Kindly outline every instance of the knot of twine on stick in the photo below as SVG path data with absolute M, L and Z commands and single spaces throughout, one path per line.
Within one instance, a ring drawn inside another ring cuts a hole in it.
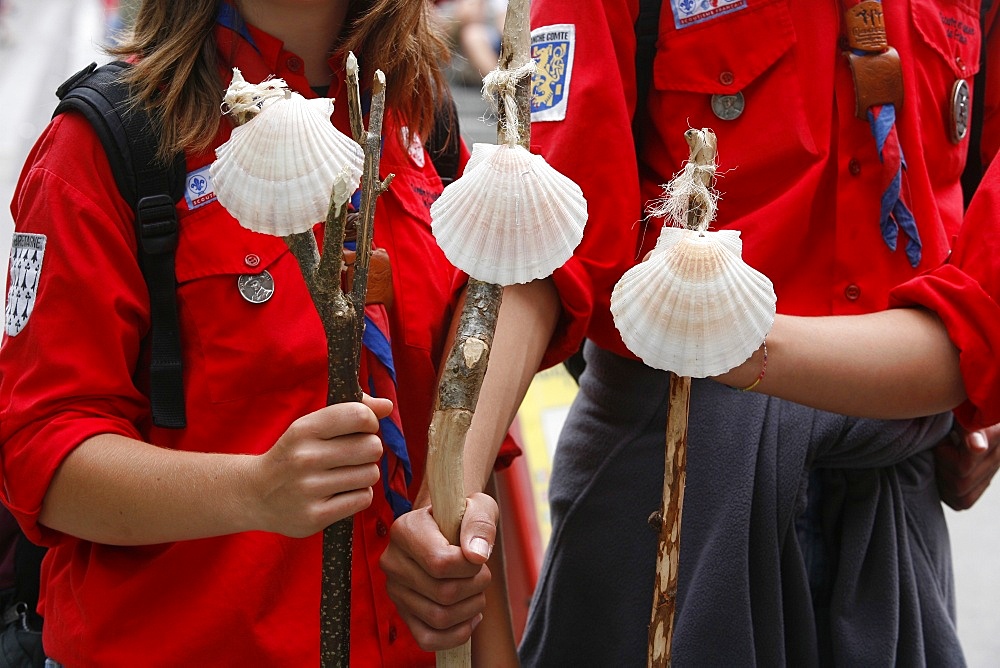
M 504 110 L 502 130 L 509 144 L 516 144 L 519 140 L 519 115 L 515 95 L 518 82 L 526 76 L 530 76 L 536 71 L 535 60 L 529 60 L 515 69 L 502 69 L 498 68 L 488 73 L 484 78 L 483 97 L 497 105 L 497 99 L 503 104 Z
M 234 74 L 221 106 L 222 113 L 231 115 L 235 118 L 238 124 L 242 124 L 257 115 L 269 100 L 290 96 L 291 91 L 284 80 L 280 78 L 270 78 L 258 84 L 251 84 L 245 81 L 238 68 L 234 68 Z
M 698 164 L 688 161 L 669 183 L 663 187 L 663 197 L 651 202 L 647 210 L 650 215 L 665 218 L 673 226 L 704 232 L 715 218 L 719 193 L 713 186 L 716 172 L 715 164 Z

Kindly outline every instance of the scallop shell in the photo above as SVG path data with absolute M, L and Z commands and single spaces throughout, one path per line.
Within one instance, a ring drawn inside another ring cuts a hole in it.
M 451 263 L 477 280 L 502 285 L 521 283 L 548 276 L 569 259 L 581 239 L 587 216 L 587 206 L 581 190 L 572 180 L 556 171 L 540 156 L 532 154 L 522 147 L 509 145 L 475 144 L 464 175 L 446 188 L 431 208 L 432 231 L 439 245 Z
M 614 288 L 611 299 L 611 309 L 616 326 L 628 348 L 649 366 L 687 376 L 700 378 L 723 373 L 746 361 L 761 344 L 774 322 L 776 297 L 770 280 L 741 259 L 742 243 L 737 230 L 702 232 L 665 226 L 649 259 L 626 272 Z
M 308 231 L 318 222 L 326 218 L 335 179 L 345 168 L 352 193 L 357 187 L 362 173 L 364 156 L 360 146 L 333 126 L 330 120 L 334 101 L 324 98 L 307 100 L 295 92 L 286 97 L 270 101 L 256 117 L 233 130 L 230 139 L 216 150 L 217 159 L 209 169 L 218 200 L 243 226 L 255 231 L 278 236 Z

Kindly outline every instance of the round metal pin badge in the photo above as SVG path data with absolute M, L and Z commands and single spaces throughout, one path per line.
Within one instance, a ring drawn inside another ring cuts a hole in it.
M 275 286 L 273 278 L 267 269 L 258 274 L 245 274 L 239 276 L 237 282 L 239 291 L 242 297 L 248 302 L 255 304 L 261 304 L 267 302 L 272 296 L 274 292 Z

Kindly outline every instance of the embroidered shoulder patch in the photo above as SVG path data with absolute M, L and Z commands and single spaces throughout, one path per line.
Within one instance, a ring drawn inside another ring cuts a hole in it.
M 210 173 L 210 164 L 189 173 L 186 178 L 185 185 L 185 197 L 189 210 L 193 210 L 210 203 L 216 199 L 216 196 Z
M 565 119 L 572 75 L 575 46 L 575 24 L 557 24 L 537 28 L 531 32 L 531 57 L 536 61 L 536 70 L 532 79 L 531 108 L 531 121 L 559 121 Z
M 679 29 L 698 24 L 747 7 L 747 0 L 671 0 L 671 7 L 673 12 L 675 28 Z
M 38 234 L 17 233 L 13 235 L 11 250 L 9 284 L 5 316 L 5 328 L 8 335 L 13 337 L 20 333 L 25 327 L 32 312 L 36 300 L 47 236 Z

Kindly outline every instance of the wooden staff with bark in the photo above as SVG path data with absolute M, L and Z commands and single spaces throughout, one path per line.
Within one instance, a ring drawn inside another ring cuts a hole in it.
M 392 174 L 379 181 L 381 133 L 384 112 L 386 83 L 383 72 L 375 71 L 372 88 L 372 102 L 368 131 L 364 129 L 360 100 L 358 64 L 353 52 L 347 62 L 348 98 L 352 135 L 365 151 L 360 219 L 357 225 L 357 238 L 352 287 L 345 294 L 341 278 L 347 222 L 347 205 L 353 192 L 334 189 L 325 226 L 323 253 L 318 253 L 315 237 L 311 231 L 286 237 L 286 242 L 298 261 L 326 334 L 328 349 L 328 405 L 346 402 L 360 402 L 363 394 L 358 379 L 376 198 L 387 189 L 393 178 Z M 321 610 L 321 665 L 325 668 L 349 666 L 350 643 L 351 580 L 354 518 L 346 517 L 323 530 Z
M 327 341 L 328 375 L 327 405 L 361 401 L 363 394 L 358 380 L 376 198 L 389 187 L 393 174 L 379 181 L 379 163 L 386 88 L 384 73 L 376 71 L 373 78 L 371 111 L 368 131 L 364 129 L 360 98 L 358 63 L 353 53 L 348 56 L 347 71 L 349 108 L 353 138 L 363 149 L 363 168 L 344 166 L 325 193 L 302 192 L 304 198 L 325 198 L 328 203 L 321 254 L 313 228 L 315 220 L 308 211 L 301 212 L 293 223 L 272 220 L 283 216 L 280 211 L 264 222 L 238 201 L 239 183 L 233 182 L 230 193 L 224 178 L 216 185 L 220 201 L 244 226 L 259 232 L 281 235 L 298 263 L 304 280 L 323 326 Z M 323 530 L 320 621 L 320 661 L 324 668 L 348 668 L 350 659 L 350 625 L 353 517 L 346 517 Z M 226 101 L 237 126 L 249 123 L 280 95 L 289 100 L 293 95 L 279 79 L 256 86 L 247 85 L 237 71 L 230 89 L 237 104 Z M 361 175 L 362 194 L 352 285 L 346 293 L 342 283 L 345 236 L 348 218 L 348 204 L 356 188 L 359 170 Z M 273 142 L 289 144 L 304 152 L 310 136 L 274 136 Z M 341 139 L 360 153 L 352 141 L 338 134 Z M 226 204 L 227 194 L 231 196 L 232 208 Z M 297 103 L 308 104 L 317 100 L 307 102 L 298 97 Z M 329 122 L 328 114 L 319 126 Z
M 650 367 L 670 372 L 665 461 L 664 489 L 660 509 L 649 517 L 659 536 L 656 580 L 648 639 L 648 666 L 670 666 L 674 627 L 685 476 L 691 379 L 721 375 L 742 363 L 760 348 L 775 319 L 776 299 L 770 279 L 743 262 L 741 232 L 733 229 L 708 230 L 715 217 L 718 192 L 714 190 L 716 137 L 710 129 L 689 128 L 684 135 L 691 154 L 682 171 L 664 186 L 664 196 L 649 205 L 648 214 L 665 219 L 656 243 L 645 260 L 625 272 L 612 290 L 610 305 L 615 324 L 628 348 Z
M 373 78 L 371 110 L 368 131 L 364 130 L 360 101 L 358 65 L 353 53 L 348 57 L 347 74 L 350 118 L 353 137 L 362 146 L 365 156 L 360 214 L 358 225 L 353 283 L 349 294 L 344 294 L 341 285 L 341 272 L 347 216 L 346 204 L 338 211 L 333 226 L 328 216 L 324 240 L 324 257 L 330 257 L 328 269 L 318 271 L 323 278 L 313 299 L 322 294 L 327 316 L 316 302 L 327 334 L 330 384 L 328 391 L 328 404 L 362 400 L 362 393 L 358 379 L 373 230 L 376 198 L 387 190 L 393 178 L 392 174 L 380 181 L 379 170 L 386 84 L 384 74 L 377 70 Z M 321 600 L 321 667 L 349 667 L 353 518 L 348 516 L 323 531 L 323 586 Z
M 487 367 L 503 293 L 503 286 L 478 280 L 470 277 L 456 335 L 439 382 L 437 399 L 428 437 L 427 473 L 433 515 L 443 535 L 454 545 L 459 545 L 461 523 L 465 511 L 464 464 L 463 450 Z M 530 64 L 528 16 L 529 0 L 511 0 L 508 5 L 500 58 L 499 71 L 514 72 Z M 505 128 L 519 128 L 518 144 L 527 149 L 530 143 L 530 75 L 512 83 L 516 88 L 511 105 L 498 105 L 498 141 L 506 141 Z M 437 652 L 437 667 L 442 668 L 463 668 L 471 665 L 471 640 L 461 646 Z
M 678 581 L 678 571 L 686 466 L 688 423 L 690 400 L 691 377 L 669 372 L 668 414 L 667 419 L 664 482 L 661 508 L 650 517 L 650 523 L 658 529 L 659 539 L 653 603 L 648 635 L 648 666 L 658 668 L 670 666 Z M 694 133 L 684 134 L 690 149 L 690 163 L 694 165 L 691 178 L 700 179 L 706 190 L 710 187 L 714 172 L 716 149 L 715 135 L 709 131 L 706 142 Z M 714 207 L 712 203 L 692 197 L 687 200 L 687 228 L 698 229 Z

